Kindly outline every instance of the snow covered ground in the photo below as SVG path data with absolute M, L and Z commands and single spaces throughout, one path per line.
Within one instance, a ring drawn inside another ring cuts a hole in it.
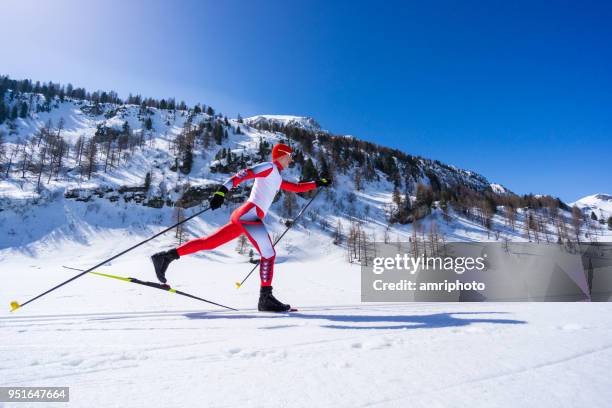
M 363 406 L 418 407 L 585 407 L 608 407 L 612 397 L 612 305 L 608 303 L 465 303 L 360 304 L 358 266 L 346 263 L 340 251 L 313 249 L 322 255 L 285 258 L 281 248 L 274 283 L 276 296 L 301 308 L 297 313 L 282 315 L 255 312 L 259 280 L 254 276 L 239 290 L 234 285 L 252 266 L 235 254 L 232 243 L 213 254 L 185 257 L 171 265 L 168 276 L 176 288 L 241 309 L 233 312 L 150 288 L 91 275 L 87 275 L 11 314 L 7 311 L 10 300 L 24 301 L 76 273 L 60 266 L 86 267 L 126 246 L 137 238 L 107 235 L 87 244 L 63 242 L 62 250 L 45 246 L 34 255 L 24 250 L 3 250 L 0 304 L 5 306 L 0 315 L 0 385 L 27 386 L 70 386 L 71 403 L 48 406 L 93 407 L 205 406 L 210 407 L 359 407 Z M 99 271 L 151 280 L 154 276 L 146 256 L 171 239 L 163 238 L 161 242 L 148 244 Z M 287 245 L 295 244 L 289 233 Z

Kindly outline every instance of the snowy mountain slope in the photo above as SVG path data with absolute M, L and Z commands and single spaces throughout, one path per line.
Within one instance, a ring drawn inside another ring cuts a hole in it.
M 30 112 L 27 117 L 4 122 L 0 127 L 5 136 L 6 156 L 14 155 L 9 177 L 0 178 L 0 225 L 7 233 L 0 236 L 0 248 L 38 247 L 59 239 L 87 240 L 104 227 L 141 237 L 176 220 L 175 203 L 184 198 L 187 190 L 197 196 L 198 188 L 210 190 L 231 175 L 233 170 L 259 161 L 262 140 L 271 145 L 288 137 L 277 130 L 265 130 L 263 124 L 276 124 L 284 130 L 297 126 L 307 138 L 323 137 L 312 141 L 312 151 L 303 155 L 317 165 L 324 153 L 321 140 L 332 137 L 310 118 L 276 115 L 261 115 L 243 120 L 226 119 L 203 112 L 186 111 L 107 103 L 93 104 L 87 101 L 71 99 L 45 101 L 43 95 L 22 95 L 22 99 L 49 103 L 49 111 Z M 292 232 L 309 241 L 310 229 L 314 228 L 324 233 L 330 243 L 336 226 L 341 225 L 345 233 L 356 221 L 372 240 L 394 239 L 407 240 L 416 224 L 389 224 L 389 216 L 393 201 L 394 182 L 382 170 L 374 169 L 370 179 L 363 179 L 359 190 L 355 189 L 356 177 L 368 171 L 354 165 L 334 174 L 335 186 L 315 202 L 303 221 L 302 229 Z M 408 156 L 396 150 L 382 151 L 399 156 L 389 166 L 398 168 L 413 202 L 418 182 L 428 185 L 465 186 L 481 191 L 490 191 L 502 195 L 511 193 L 500 185 L 488 182 L 483 176 L 432 160 Z M 518 208 L 515 228 L 510 228 L 500 213 L 493 216 L 491 230 L 453 208 L 443 215 L 439 202 L 417 226 L 429 230 L 433 227 L 450 240 L 497 240 L 503 237 L 519 241 L 529 239 L 523 232 L 528 213 Z M 37 184 L 36 161 L 41 154 L 40 142 L 35 144 L 39 134 L 47 125 L 51 134 L 58 134 L 68 142 L 68 152 L 63 159 L 63 171 L 55 175 L 45 174 Z M 80 137 L 86 141 L 102 137 L 109 132 L 121 133 L 127 131 L 129 142 L 123 151 L 106 153 L 104 141 L 99 146 L 97 162 L 91 177 L 84 173 L 74 150 Z M 187 132 L 219 125 L 227 135 L 216 142 L 212 139 L 207 147 L 197 142 L 192 152 L 193 162 L 187 175 L 172 169 L 177 163 L 177 140 Z M 221 212 L 210 213 L 189 225 L 186 238 L 205 234 L 225 222 L 228 213 L 239 204 L 246 191 L 235 192 L 235 200 Z M 284 228 L 279 219 L 293 216 L 308 198 L 298 197 L 288 213 L 284 196 L 273 205 L 268 223 L 272 233 L 279 234 Z M 298 180 L 301 169 L 299 165 L 285 172 L 287 178 Z M 189 206 L 205 203 L 206 191 L 200 199 L 188 200 L 187 212 L 194 210 Z M 19 160 L 23 155 L 32 161 L 27 169 L 22 169 Z M 146 173 L 151 173 L 150 188 L 142 192 Z M 610 234 L 601 227 L 598 240 L 609 240 Z M 302 141 L 291 141 L 298 148 L 306 149 Z M 551 223 L 546 227 L 552 234 L 556 227 Z M 112 165 L 106 167 L 109 155 Z
M 320 126 L 313 118 L 288 115 L 259 115 L 243 119 L 245 123 L 251 126 L 257 127 L 258 126 L 266 126 L 273 127 L 273 125 L 284 126 L 292 126 L 301 128 L 306 130 L 317 131 L 321 130 Z
M 572 204 L 577 206 L 590 214 L 591 211 L 594 212 L 597 217 L 607 220 L 607 218 L 612 216 L 612 195 L 599 193 L 581 198 Z

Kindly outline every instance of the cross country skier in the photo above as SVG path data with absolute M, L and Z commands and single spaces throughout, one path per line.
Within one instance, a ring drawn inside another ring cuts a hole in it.
M 272 294 L 272 284 L 275 257 L 276 253 L 265 226 L 263 220 L 279 189 L 295 192 L 305 192 L 318 187 L 331 185 L 331 180 L 323 178 L 308 182 L 294 183 L 282 179 L 281 173 L 292 161 L 292 149 L 284 144 L 276 144 L 272 151 L 272 162 L 263 162 L 241 171 L 230 178 L 215 192 L 210 200 L 210 208 L 214 210 L 222 205 L 226 193 L 232 188 L 247 180 L 255 179 L 250 195 L 246 203 L 235 210 L 231 215 L 230 222 L 209 236 L 192 240 L 174 249 L 154 254 L 151 258 L 153 262 L 157 277 L 162 284 L 166 282 L 165 274 L 168 266 L 171 262 L 183 256 L 202 250 L 211 250 L 238 237 L 244 233 L 260 255 L 260 276 L 261 284 L 258 311 L 284 312 L 290 310 L 290 305 L 281 303 Z

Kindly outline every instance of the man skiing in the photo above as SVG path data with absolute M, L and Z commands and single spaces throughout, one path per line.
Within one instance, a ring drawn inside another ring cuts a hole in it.
M 305 192 L 318 187 L 331 185 L 331 180 L 323 178 L 308 182 L 294 183 L 282 179 L 281 172 L 291 164 L 293 151 L 289 145 L 279 143 L 272 148 L 272 162 L 263 162 L 241 171 L 231 177 L 219 187 L 210 200 L 210 209 L 215 210 L 223 204 L 226 193 L 232 188 L 247 180 L 255 179 L 250 195 L 246 202 L 235 210 L 230 217 L 230 222 L 209 236 L 192 240 L 174 249 L 154 254 L 151 258 L 155 268 L 156 275 L 160 282 L 165 283 L 166 279 L 165 275 L 168 265 L 173 261 L 183 256 L 202 250 L 211 250 L 238 237 L 244 233 L 260 255 L 260 278 L 261 284 L 258 311 L 285 312 L 291 309 L 290 305 L 282 303 L 273 296 L 271 283 L 273 278 L 274 264 L 276 254 L 271 240 L 264 224 L 263 220 L 279 189 L 295 192 Z

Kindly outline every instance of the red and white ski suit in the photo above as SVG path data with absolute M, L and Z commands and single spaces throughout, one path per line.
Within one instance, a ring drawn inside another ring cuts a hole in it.
M 244 233 L 260 255 L 260 277 L 262 286 L 270 286 L 272 282 L 275 256 L 275 252 L 272 242 L 264 224 L 263 220 L 279 189 L 295 192 L 305 192 L 317 187 L 315 182 L 293 183 L 282 179 L 280 172 L 284 169 L 278 161 L 261 163 L 240 171 L 225 182 L 224 185 L 228 190 L 247 180 L 256 179 L 247 202 L 235 210 L 231 215 L 230 222 L 209 236 L 192 240 L 177 248 L 179 257 L 202 250 L 211 250 L 238 237 Z

